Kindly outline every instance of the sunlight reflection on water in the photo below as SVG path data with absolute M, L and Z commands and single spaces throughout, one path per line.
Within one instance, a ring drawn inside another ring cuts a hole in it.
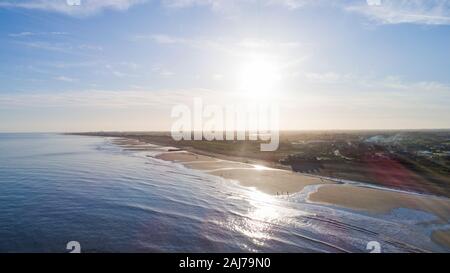
M 365 251 L 367 241 L 380 240 L 385 252 L 414 251 L 410 245 L 438 251 L 443 250 L 432 243 L 420 225 L 398 222 L 398 214 L 385 219 L 328 206 L 304 202 L 305 192 L 285 198 L 269 195 L 222 178 L 186 168 L 181 165 L 150 158 L 151 152 L 124 151 L 102 138 L 53 135 L 20 135 L 0 136 L 0 223 L 0 251 L 65 252 L 66 243 L 73 240 L 80 241 L 85 252 L 250 252 L 320 252 Z

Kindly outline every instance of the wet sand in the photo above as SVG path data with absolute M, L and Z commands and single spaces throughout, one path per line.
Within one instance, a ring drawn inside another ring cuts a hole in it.
M 446 230 L 444 231 L 436 231 L 432 233 L 431 239 L 438 244 L 448 246 L 446 247 L 450 247 L 450 230 Z
M 209 173 L 228 179 L 239 181 L 240 184 L 247 187 L 253 187 L 265 193 L 275 195 L 287 195 L 302 191 L 305 186 L 312 185 L 334 183 L 331 181 L 327 180 L 282 170 L 266 169 L 260 169 L 255 168 L 251 169 L 232 169 L 218 170 L 210 172 Z
M 382 214 L 388 213 L 396 208 L 405 208 L 424 211 L 434 214 L 442 221 L 446 222 L 450 220 L 450 199 L 422 195 L 377 189 L 354 186 L 346 185 L 326 185 L 318 189 L 318 191 L 310 194 L 309 199 L 312 202 L 323 203 L 340 206 L 357 210 L 363 210 L 371 213 Z
M 222 160 L 207 156 L 199 155 L 187 152 L 173 152 L 171 153 L 164 153 L 154 157 L 156 158 L 180 163 L 189 168 L 204 171 L 209 174 L 219 176 L 224 178 L 238 181 L 241 185 L 249 187 L 254 187 L 265 193 L 274 195 L 281 194 L 285 195 L 301 191 L 306 185 L 334 183 L 332 181 L 283 170 L 273 169 L 262 166 L 248 164 L 244 163 Z
M 113 142 L 128 150 L 133 149 L 162 152 L 154 157 L 163 160 L 179 163 L 186 167 L 235 181 L 246 187 L 253 187 L 262 192 L 273 195 L 286 195 L 302 191 L 305 186 L 312 185 L 323 185 L 309 195 L 308 200 L 314 203 L 319 203 L 352 209 L 380 215 L 387 214 L 398 208 L 406 208 L 431 213 L 437 217 L 436 224 L 447 224 L 450 220 L 450 199 L 431 196 L 351 185 L 343 185 L 331 180 L 280 169 L 268 168 L 263 166 L 229 160 L 207 155 L 202 155 L 186 151 L 170 151 L 170 147 L 164 147 L 140 142 L 136 140 L 117 139 Z M 450 231 L 434 231 L 431 236 L 433 241 L 439 244 L 450 248 Z
M 321 187 L 315 192 L 309 195 L 309 202 L 321 203 L 329 205 L 345 207 L 350 209 L 359 210 L 374 214 L 387 214 L 398 208 L 405 208 L 430 213 L 438 218 L 432 221 L 433 224 L 446 225 L 450 220 L 450 199 L 438 197 L 392 191 L 348 185 L 326 185 Z M 444 231 L 436 231 L 431 234 L 431 239 L 436 243 L 450 249 L 450 230 Z
M 342 185 L 327 179 L 279 169 L 268 168 L 261 166 L 240 162 L 225 160 L 205 155 L 201 155 L 185 151 L 176 151 L 172 152 L 164 152 L 153 157 L 159 159 L 179 163 L 188 168 L 199 170 L 210 174 L 237 181 L 243 186 L 252 187 L 269 194 L 289 194 L 298 192 L 308 185 L 325 185 L 309 195 L 309 202 L 323 203 L 380 214 L 388 213 L 396 208 L 407 208 L 429 212 L 446 221 L 450 220 L 450 199 L 378 189 L 349 185 Z M 147 147 L 143 147 L 146 143 L 130 139 L 117 139 L 113 142 L 128 149 L 134 146 L 161 151 L 161 147 L 151 144 Z
M 156 156 L 154 157 L 156 158 L 168 161 L 183 163 L 192 162 L 196 162 L 200 161 L 201 162 L 205 161 L 214 162 L 218 161 L 218 160 L 212 157 L 200 155 L 195 154 L 187 152 L 170 152 L 168 153 L 163 153 Z

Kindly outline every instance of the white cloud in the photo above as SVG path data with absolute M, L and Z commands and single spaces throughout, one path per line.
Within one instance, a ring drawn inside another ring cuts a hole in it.
M 329 83 L 333 83 L 345 81 L 352 78 L 352 76 L 350 75 L 343 75 L 333 72 L 327 72 L 325 73 L 306 73 L 305 77 L 309 80 L 313 81 L 314 82 L 320 82 L 325 83 L 323 82 Z
M 372 75 L 362 75 L 347 73 L 348 74 L 343 74 L 335 72 L 315 73 L 304 73 L 304 79 L 305 81 L 317 87 L 323 86 L 322 90 L 341 90 L 347 92 L 366 92 L 375 91 L 382 94 L 397 92 L 407 95 L 428 94 L 435 93 L 450 94 L 450 85 L 444 83 L 433 81 L 408 81 L 398 76 L 394 76 L 376 77 Z
M 124 71 L 118 69 L 117 66 L 126 68 L 126 70 L 131 70 L 129 69 L 131 68 L 126 65 L 118 64 L 120 65 L 115 65 L 107 64 L 106 66 L 105 64 L 105 69 L 110 73 L 116 77 L 120 78 L 124 78 L 137 77 L 137 75 L 126 72 L 122 72 Z
M 217 11 L 235 11 L 239 8 L 246 5 L 250 7 L 257 5 L 260 6 L 278 6 L 287 8 L 293 10 L 312 5 L 319 5 L 325 7 L 333 7 L 361 14 L 378 23 L 385 24 L 413 23 L 417 24 L 438 25 L 446 25 L 450 24 L 450 0 L 355 0 L 345 1 L 329 0 L 325 1 L 321 0 L 163 0 L 163 4 L 171 8 L 186 8 L 196 6 L 205 6 Z
M 318 0 L 278 0 L 268 0 L 267 3 L 273 5 L 279 5 L 284 6 L 290 9 L 297 9 L 303 7 L 308 4 L 312 4 L 313 3 L 318 2 Z
M 30 40 L 25 41 L 21 40 L 22 41 L 14 41 L 19 45 L 34 49 L 51 51 L 55 52 L 71 54 L 85 54 L 89 52 L 101 51 L 104 49 L 100 46 L 87 44 L 77 44 L 61 42 L 57 42 L 35 41 L 28 41 Z
M 385 24 L 413 23 L 417 24 L 438 25 L 450 25 L 450 0 L 362 0 L 358 1 L 354 0 L 347 1 L 327 0 L 329 1 L 319 0 L 159 0 L 162 5 L 168 8 L 188 8 L 197 6 L 210 8 L 211 10 L 225 12 L 235 13 L 245 7 L 254 8 L 255 6 L 264 7 L 269 7 L 278 6 L 293 10 L 312 5 L 330 6 L 361 14 L 378 23 Z M 134 5 L 151 1 L 149 0 L 81 0 L 81 5 L 69 5 L 67 0 L 4 0 L 0 2 L 0 8 L 19 8 L 40 10 L 56 12 L 77 16 L 85 16 L 94 14 L 106 9 L 119 10 L 126 10 Z M 24 32 L 16 37 L 22 36 L 33 35 L 32 33 Z
M 64 43 L 54 43 L 38 41 L 32 41 L 30 42 L 16 42 L 19 44 L 26 47 L 43 50 L 51 51 L 69 53 L 71 50 L 72 48 L 73 47 Z
M 151 35 L 150 38 L 152 39 L 156 42 L 162 44 L 168 44 L 183 43 L 186 41 L 183 39 L 171 37 L 167 35 L 159 34 L 155 35 Z M 144 38 L 145 40 L 146 36 L 138 36 L 136 37 L 137 39 Z
M 151 69 L 152 73 L 154 73 L 162 77 L 167 78 L 175 75 L 175 73 L 158 65 L 156 65 Z
M 237 7 L 248 4 L 249 5 L 272 6 L 279 6 L 286 7 L 289 9 L 295 9 L 300 8 L 308 4 L 312 4 L 318 2 L 318 0 L 163 0 L 162 2 L 166 7 L 173 8 L 186 8 L 194 6 L 204 6 L 209 7 L 213 10 L 218 11 L 231 10 L 235 10 Z
M 229 3 L 233 1 L 234 0 L 224 0 L 226 1 L 220 0 L 162 0 L 163 4 L 168 7 L 173 8 L 184 8 L 194 6 L 208 6 L 215 7 L 227 2 Z
M 63 13 L 65 14 L 77 16 L 84 16 L 91 15 L 106 9 L 121 10 L 126 10 L 132 6 L 136 4 L 142 3 L 148 0 L 81 0 L 81 5 L 69 5 L 66 0 L 4 0 L 0 2 L 0 8 L 18 8 L 40 10 Z
M 380 5 L 370 5 L 366 3 L 353 4 L 344 8 L 349 11 L 361 14 L 378 23 L 385 24 L 396 24 L 407 23 L 431 25 L 450 25 L 450 0 L 381 0 Z
M 255 49 L 259 49 L 280 50 L 295 49 L 302 45 L 300 43 L 295 41 L 283 42 L 278 42 L 261 39 L 254 39 L 246 38 L 238 42 L 237 45 L 244 48 Z
M 8 34 L 8 36 L 17 38 L 18 37 L 22 37 L 39 36 L 59 36 L 68 35 L 68 33 L 66 32 L 30 32 L 26 31 L 28 32 L 12 33 Z
M 164 34 L 154 34 L 152 35 L 138 35 L 133 37 L 133 41 L 142 41 L 149 40 L 162 45 L 176 45 L 189 47 L 197 49 L 221 51 L 233 55 L 240 54 L 244 51 L 249 51 L 254 52 L 254 50 L 272 52 L 283 52 L 291 50 L 297 50 L 303 45 L 296 41 L 272 41 L 260 39 L 245 38 L 241 39 L 210 38 L 187 38 L 172 36 Z
M 59 76 L 55 78 L 54 79 L 56 80 L 66 82 L 73 82 L 77 81 L 76 79 L 65 76 Z
M 91 108 L 122 108 L 137 107 L 166 108 L 180 103 L 191 104 L 193 97 L 201 97 L 206 100 L 211 100 L 223 95 L 220 92 L 208 89 L 197 89 L 155 90 L 102 90 L 94 89 L 92 90 L 84 90 L 60 92 L 55 93 L 51 92 L 44 92 L 9 94 L 0 94 L 0 108 L 11 108 L 24 109 L 24 107 L 55 108 L 77 107 Z
M 395 76 L 389 76 L 376 82 L 378 86 L 401 91 L 403 90 L 409 92 L 421 92 L 425 93 L 430 92 L 437 92 L 450 93 L 450 86 L 446 84 L 434 81 L 428 81 L 408 82 L 399 77 Z M 372 84 L 375 85 L 375 83 Z

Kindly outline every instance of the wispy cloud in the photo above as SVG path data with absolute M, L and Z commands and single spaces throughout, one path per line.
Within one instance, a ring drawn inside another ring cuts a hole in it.
M 190 38 L 178 37 L 165 34 L 152 34 L 150 35 L 136 35 L 131 39 L 135 41 L 142 41 L 149 40 L 158 44 L 165 45 L 177 45 L 201 49 L 218 50 L 231 53 L 236 53 L 243 50 L 280 51 L 299 49 L 303 44 L 297 41 L 272 41 L 261 39 L 245 38 L 241 39 L 209 38 Z
M 13 38 L 21 37 L 40 36 L 59 36 L 68 35 L 68 33 L 66 32 L 30 32 L 26 31 L 28 32 L 11 33 L 7 35 L 10 37 L 15 37 Z
M 70 77 L 64 76 L 57 76 L 59 77 L 55 77 L 54 79 L 60 81 L 73 83 L 72 82 L 78 81 L 75 79 Z
M 391 24 L 408 23 L 434 25 L 446 25 L 450 24 L 450 0 L 353 0 L 346 1 L 330 0 L 231 0 L 163 0 L 163 4 L 170 8 L 187 8 L 195 6 L 205 6 L 217 11 L 235 11 L 245 5 L 252 6 L 256 5 L 264 7 L 278 6 L 293 10 L 314 5 L 319 5 L 325 7 L 333 7 L 361 14 L 378 23 L 385 24 Z
M 160 66 L 155 66 L 150 70 L 154 73 L 162 77 L 166 77 L 164 78 L 170 77 L 175 75 L 175 73 L 171 71 Z
M 77 54 L 84 54 L 88 52 L 98 51 L 102 51 L 104 49 L 100 46 L 93 45 L 87 44 L 76 44 L 60 42 L 35 41 L 26 41 L 20 40 L 22 41 L 14 41 L 19 45 L 34 49 L 50 51 L 62 53 Z
M 267 3 L 267 4 L 272 5 L 279 5 L 284 6 L 290 9 L 297 9 L 305 6 L 311 4 L 315 4 L 322 0 L 268 0 Z
M 377 77 L 373 75 L 363 75 L 348 73 L 344 74 L 336 72 L 327 72 L 323 73 L 305 73 L 303 79 L 309 83 L 326 86 L 326 89 L 342 89 L 343 85 L 354 91 L 360 92 L 369 91 L 375 91 L 380 93 L 401 92 L 407 95 L 416 94 L 429 94 L 429 92 L 439 92 L 443 94 L 447 93 L 450 94 L 450 85 L 441 82 L 433 81 L 408 81 L 398 76 L 393 76 Z
M 17 44 L 27 47 L 31 48 L 36 49 L 51 51 L 68 53 L 72 47 L 66 44 L 62 43 L 55 43 L 39 41 L 31 41 L 29 42 L 17 42 Z
M 136 69 L 135 67 L 128 63 L 120 63 L 118 64 L 106 64 L 104 67 L 108 73 L 109 73 L 116 77 L 121 78 L 131 78 L 138 77 L 138 75 L 134 74 L 134 73 Z M 133 73 L 127 72 L 131 70 Z
M 431 25 L 450 25 L 450 0 L 381 0 L 375 5 L 370 5 L 366 2 L 355 4 L 345 7 L 347 11 L 355 12 L 361 14 L 378 23 L 383 24 L 396 24 L 407 23 Z
M 393 24 L 408 23 L 432 25 L 450 25 L 450 0 L 351 0 L 347 1 L 329 0 L 219 0 L 159 0 L 162 6 L 167 8 L 176 9 L 196 7 L 207 7 L 214 11 L 229 12 L 234 13 L 246 7 L 271 7 L 276 6 L 294 10 L 313 5 L 330 6 L 363 15 L 375 22 L 382 24 Z M 0 2 L 0 8 L 17 8 L 39 10 L 61 13 L 74 16 L 85 16 L 92 15 L 107 9 L 114 10 L 126 10 L 135 5 L 152 1 L 150 0 L 82 0 L 80 5 L 69 5 L 66 0 L 4 0 Z M 27 32 L 17 33 L 17 37 L 21 36 L 34 35 L 33 33 Z
M 166 108 L 180 103 L 191 104 L 193 96 L 201 97 L 207 100 L 221 95 L 220 92 L 208 89 L 196 89 L 156 90 L 100 90 L 95 89 L 91 90 L 78 90 L 55 93 L 49 92 L 41 92 L 22 94 L 23 93 L 11 94 L 0 94 L 0 108 L 16 108 L 23 109 L 23 107 L 56 108 L 74 107 L 113 108 L 145 107 L 160 108 Z
M 111 1 L 103 0 L 82 0 L 80 5 L 69 5 L 67 1 L 63 0 L 2 0 L 0 3 L 0 8 L 18 8 L 38 10 L 48 11 L 62 13 L 70 15 L 79 16 L 85 16 L 94 14 L 106 9 L 121 10 L 126 10 L 132 6 L 136 4 L 142 3 L 148 0 L 109 0 Z
M 312 3 L 318 2 L 318 0 L 162 0 L 163 4 L 167 7 L 172 8 L 186 8 L 194 6 L 205 6 L 209 7 L 214 10 L 228 10 L 233 9 L 239 6 L 250 4 L 264 6 L 277 5 L 286 7 L 290 9 L 296 9 Z
M 306 73 L 305 76 L 306 79 L 313 82 L 324 83 L 334 83 L 346 81 L 353 78 L 353 76 L 349 74 L 345 75 L 340 74 L 335 72 L 328 72 L 324 73 Z

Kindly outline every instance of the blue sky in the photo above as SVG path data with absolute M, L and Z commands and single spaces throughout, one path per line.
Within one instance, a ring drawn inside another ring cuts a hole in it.
M 67 0 L 1 0 L 0 6 L 0 131 L 74 131 L 97 130 L 169 130 L 171 125 L 170 110 L 177 103 L 191 104 L 193 97 L 201 97 L 214 104 L 248 99 L 242 85 L 258 86 L 254 81 L 248 84 L 246 68 L 256 57 L 269 69 L 261 69 L 254 76 L 264 78 L 269 74 L 276 74 L 269 99 L 281 105 L 282 129 L 450 128 L 450 1 L 353 0 L 349 1 L 267 0 L 110 0 L 82 0 L 79 6 L 68 5 Z

